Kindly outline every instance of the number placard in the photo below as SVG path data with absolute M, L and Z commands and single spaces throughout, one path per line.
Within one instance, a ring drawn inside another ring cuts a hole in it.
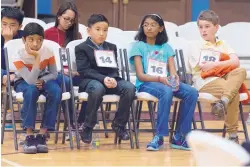
M 113 68 L 117 68 L 117 63 L 115 57 L 114 51 L 108 51 L 100 50 L 96 50 L 95 53 L 95 59 L 98 67 L 104 67 Z
M 201 65 L 207 62 L 216 62 L 220 61 L 220 52 L 210 49 L 202 49 L 200 54 L 199 65 Z
M 149 57 L 148 62 L 147 74 L 154 76 L 158 76 L 165 77 L 167 73 L 167 68 L 166 70 L 167 64 L 163 62 L 161 62 L 150 58 Z

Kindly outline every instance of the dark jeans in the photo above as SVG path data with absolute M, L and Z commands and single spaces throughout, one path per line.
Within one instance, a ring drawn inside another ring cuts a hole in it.
M 86 116 L 84 122 L 84 126 L 88 127 L 93 128 L 97 122 L 97 111 L 102 102 L 104 94 L 115 94 L 120 96 L 119 107 L 118 105 L 118 110 L 115 115 L 113 122 L 118 125 L 124 127 L 126 124 L 129 118 L 130 111 L 130 107 L 135 97 L 135 88 L 133 84 L 124 80 L 117 81 L 117 87 L 115 88 L 106 88 L 103 84 L 96 80 L 91 80 L 88 84 L 85 89 L 85 90 L 88 94 L 88 102 L 86 110 Z M 79 118 L 80 119 L 84 119 L 84 114 L 80 113 Z
M 15 91 L 18 92 L 23 92 L 23 96 L 24 100 L 23 102 L 23 106 L 21 110 L 21 118 L 23 119 L 23 123 L 22 126 L 24 129 L 29 128 L 35 129 L 35 124 L 37 112 L 37 102 L 38 98 L 41 93 L 42 92 L 46 97 L 45 109 L 41 125 L 41 128 L 45 128 L 50 130 L 54 130 L 55 127 L 56 117 L 59 105 L 61 101 L 61 90 L 55 80 L 51 80 L 45 83 L 42 91 L 38 90 L 36 86 L 34 85 L 29 85 L 26 81 L 22 80 L 16 85 L 15 86 Z

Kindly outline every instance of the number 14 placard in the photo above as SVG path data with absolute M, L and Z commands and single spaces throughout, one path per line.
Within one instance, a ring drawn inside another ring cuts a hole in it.
M 114 53 L 115 52 L 111 51 L 97 50 L 99 51 L 95 51 L 95 59 L 98 67 L 102 67 L 117 68 L 117 64 Z

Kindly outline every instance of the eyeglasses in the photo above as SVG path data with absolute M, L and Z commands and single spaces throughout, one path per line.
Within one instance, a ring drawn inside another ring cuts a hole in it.
M 152 27 L 150 28 L 155 28 L 159 26 L 158 24 L 143 24 L 142 26 L 143 28 L 147 28 Z
M 65 20 L 63 21 L 70 22 L 72 25 L 75 21 L 75 19 L 71 19 L 70 17 L 66 17 L 63 16 L 61 17 Z

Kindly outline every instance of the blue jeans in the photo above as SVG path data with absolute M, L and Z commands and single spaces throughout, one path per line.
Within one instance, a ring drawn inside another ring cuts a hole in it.
M 73 106 L 71 100 L 72 99 L 68 100 L 69 113 L 70 121 L 71 125 L 73 125 Z M 70 92 L 70 80 L 69 76 L 65 75 L 64 76 L 64 80 L 67 93 L 68 92 Z M 78 76 L 76 76 L 72 78 L 73 84 L 74 86 L 78 86 L 80 83 L 80 77 Z M 62 84 L 63 79 L 63 75 L 62 73 L 58 73 L 58 76 L 56 80 L 60 87 Z M 85 112 L 84 111 L 86 108 L 87 102 L 84 102 L 81 107 L 81 112 Z M 66 106 L 64 102 L 62 102 L 62 106 L 65 113 L 65 110 Z
M 147 82 L 143 84 L 142 84 L 139 90 L 139 92 L 146 92 L 158 98 L 159 99 L 158 104 L 157 120 L 156 127 L 156 134 L 162 136 L 168 136 L 169 132 L 168 123 L 170 110 L 172 102 L 173 96 L 178 97 L 176 98 L 182 99 L 180 103 L 180 108 L 179 112 L 180 112 L 178 124 L 176 128 L 176 133 L 178 133 L 184 135 L 191 131 L 191 125 L 198 97 L 198 91 L 190 86 L 186 84 L 182 83 L 180 83 L 179 90 L 175 92 L 172 91 L 171 87 L 157 82 Z
M 29 85 L 26 81 L 22 80 L 16 85 L 15 86 L 15 91 L 18 92 L 23 92 L 24 101 L 23 102 L 23 106 L 21 110 L 21 118 L 23 119 L 23 123 L 22 126 L 24 129 L 29 128 L 35 129 L 35 124 L 37 112 L 37 101 L 40 94 L 44 94 L 46 97 L 45 109 L 41 125 L 41 128 L 49 129 L 50 130 L 54 130 L 55 127 L 56 117 L 59 105 L 61 101 L 61 90 L 57 83 L 53 80 L 51 80 L 45 83 L 42 90 L 38 90 L 36 86 L 34 85 Z

